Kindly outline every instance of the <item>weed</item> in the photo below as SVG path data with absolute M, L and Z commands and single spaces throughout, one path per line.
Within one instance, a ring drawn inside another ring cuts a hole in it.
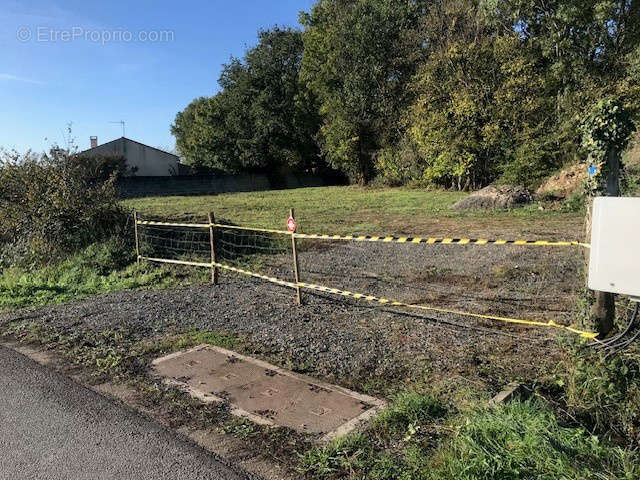
M 302 456 L 301 461 L 300 470 L 305 473 L 312 473 L 315 477 L 322 478 L 330 477 L 339 472 L 348 472 L 356 470 L 362 470 L 366 463 L 366 457 L 372 455 L 370 451 L 371 447 L 364 435 L 356 434 L 344 437 L 340 437 L 334 440 L 327 445 L 309 450 Z
M 550 408 L 538 401 L 515 401 L 499 407 L 481 409 L 467 417 L 461 418 L 458 432 L 437 455 L 425 478 L 438 479 L 537 479 L 636 478 L 640 471 L 634 463 L 631 454 L 620 449 L 606 445 L 598 437 L 587 434 L 583 429 L 561 426 Z
M 586 206 L 586 195 L 583 187 L 581 190 L 577 192 L 572 194 L 563 202 L 562 207 L 562 211 L 566 212 L 577 213 L 584 213 Z
M 318 478 L 341 477 L 375 479 L 414 478 L 424 466 L 431 448 L 431 443 L 422 438 L 427 432 L 430 424 L 445 416 L 447 409 L 437 398 L 415 392 L 404 392 L 396 396 L 390 407 L 382 411 L 374 420 L 370 428 L 362 433 L 338 438 L 327 445 L 309 450 L 301 458 L 300 470 Z
M 601 354 L 594 352 L 579 355 L 575 352 L 571 359 L 564 365 L 564 373 L 557 376 L 558 380 L 565 389 L 565 401 L 571 413 L 586 424 L 600 432 L 624 438 L 631 444 L 636 446 L 640 445 L 640 348 L 633 346 L 623 353 L 607 359 Z
M 238 438 L 248 438 L 256 436 L 259 432 L 255 424 L 244 419 L 234 419 L 230 421 L 230 422 L 223 426 L 222 430 L 226 433 L 230 434 Z
M 419 430 L 421 426 L 437 418 L 442 418 L 446 414 L 447 410 L 443 403 L 438 399 L 434 397 L 414 392 L 405 392 L 396 396 L 391 406 L 380 413 L 374 420 L 374 427 L 379 431 L 385 431 L 390 434 L 397 434 L 399 433 L 407 435 L 406 439 L 416 434 Z
M 93 374 L 98 375 L 108 374 L 114 376 L 120 376 L 125 370 L 125 362 L 130 363 L 136 360 L 129 355 L 132 333 L 125 327 L 95 331 L 90 329 L 76 327 L 71 331 L 47 326 L 33 322 L 13 322 L 2 333 L 14 336 L 22 341 L 33 343 L 37 343 L 58 351 L 75 365 L 79 365 L 91 368 Z

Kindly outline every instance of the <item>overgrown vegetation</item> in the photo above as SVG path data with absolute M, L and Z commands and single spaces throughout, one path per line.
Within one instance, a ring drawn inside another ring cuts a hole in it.
M 96 375 L 109 375 L 115 377 L 122 375 L 128 368 L 132 368 L 132 362 L 137 363 L 139 359 L 132 356 L 130 352 L 136 338 L 126 326 L 96 331 L 86 328 L 63 329 L 51 327 L 39 322 L 17 321 L 0 330 L 0 335 L 9 335 L 24 342 L 38 344 L 45 346 L 60 353 L 75 365 L 87 367 Z
M 317 168 L 324 164 L 339 169 L 354 182 L 367 183 L 376 177 L 387 184 L 431 184 L 459 189 L 480 187 L 495 180 L 533 185 L 560 166 L 588 156 L 581 148 L 579 124 L 593 105 L 609 96 L 637 116 L 640 94 L 637 80 L 640 69 L 640 9 L 637 1 L 591 0 L 587 1 L 457 0 L 419 1 L 387 0 L 318 0 L 309 12 L 301 14 L 302 32 L 277 28 L 260 34 L 258 45 L 248 51 L 244 62 L 235 60 L 226 66 L 220 81 L 222 92 L 211 98 L 197 99 L 177 116 L 174 128 L 180 150 L 193 162 L 230 171 L 267 165 L 292 168 Z
M 439 435 L 438 429 L 448 409 L 435 397 L 415 392 L 405 392 L 397 395 L 391 406 L 376 417 L 368 430 L 362 433 L 337 438 L 328 445 L 317 447 L 306 452 L 301 458 L 300 471 L 311 474 L 315 478 L 365 478 L 369 479 L 418 478 L 426 465 Z
M 301 459 L 301 470 L 316 478 L 453 480 L 468 479 L 537 479 L 636 478 L 639 472 L 634 454 L 616 447 L 576 426 L 563 426 L 550 408 L 540 401 L 518 400 L 495 407 L 474 407 L 469 411 L 452 415 L 435 399 L 412 393 L 402 395 L 375 419 L 372 428 L 363 433 L 339 438 L 328 445 L 310 450 Z M 443 430 L 447 435 L 441 438 L 436 434 Z
M 175 268 L 152 268 L 135 264 L 135 253 L 130 211 L 119 201 L 115 186 L 116 179 L 126 171 L 124 157 L 118 156 L 86 157 L 55 147 L 46 155 L 36 155 L 29 152 L 23 155 L 12 152 L 0 151 L 0 309 L 15 308 L 61 302 L 90 295 L 124 289 L 167 285 L 171 282 L 183 280 L 187 275 Z M 191 270 L 187 276 L 195 276 Z
M 633 346 L 626 351 L 606 359 L 604 354 L 590 352 L 575 352 L 572 361 L 563 366 L 564 372 L 558 375 L 558 381 L 564 388 L 563 398 L 569 411 L 585 425 L 602 434 L 637 448 L 640 444 L 640 348 Z
M 0 151 L 0 269 L 12 266 L 34 266 L 54 263 L 90 244 L 123 235 L 127 228 L 128 212 L 119 202 L 115 189 L 115 180 L 123 165 L 123 158 L 106 159 L 95 161 L 73 155 L 54 147 L 48 155 L 36 155 L 30 152 L 20 155 L 14 152 Z
M 115 237 L 103 242 L 93 244 L 63 260 L 51 264 L 33 268 L 11 267 L 3 269 L 0 273 L 0 310 L 65 302 L 70 300 L 113 291 L 138 288 L 161 288 L 191 282 L 206 281 L 206 275 L 199 270 L 143 264 L 139 265 L 135 263 L 135 252 L 127 241 Z
M 457 430 L 453 437 L 435 456 L 423 478 L 460 480 L 465 479 L 585 479 L 589 478 L 634 479 L 640 472 L 632 454 L 611 446 L 596 436 L 589 434 L 580 428 L 563 426 L 552 411 L 539 401 L 514 401 L 500 407 L 480 409 L 459 419 Z

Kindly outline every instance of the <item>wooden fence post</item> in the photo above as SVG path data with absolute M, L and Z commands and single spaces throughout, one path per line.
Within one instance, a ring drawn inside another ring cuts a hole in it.
M 595 319 L 600 338 L 605 337 L 614 327 L 616 310 L 615 301 L 615 295 L 612 293 L 595 291 L 595 303 L 592 309 L 592 315 Z M 607 166 L 606 189 L 606 195 L 614 197 L 620 196 L 620 160 L 621 154 L 613 145 L 608 149 L 606 160 Z
M 299 265 L 297 253 L 297 247 L 296 243 L 295 230 L 291 232 L 293 258 L 294 274 L 296 286 L 297 295 L 296 296 L 296 302 L 298 305 L 302 305 L 301 290 L 299 284 L 300 280 L 299 273 Z M 295 212 L 292 207 L 290 210 L 290 218 L 295 219 Z
M 211 282 L 214 286 L 218 284 L 218 270 L 216 265 L 215 244 L 214 230 L 215 228 L 215 218 L 213 212 L 209 212 L 208 215 L 210 238 L 211 267 Z
M 138 265 L 140 262 L 141 257 L 140 254 L 139 240 L 138 229 L 138 222 L 137 211 L 134 210 L 133 214 L 134 224 L 134 230 L 135 242 L 137 261 Z

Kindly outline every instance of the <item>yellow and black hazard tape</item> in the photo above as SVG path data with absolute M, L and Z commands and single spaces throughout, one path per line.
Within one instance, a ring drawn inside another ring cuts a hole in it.
M 223 269 L 268 281 L 272 283 L 291 288 L 302 288 L 376 303 L 382 305 L 429 311 L 503 322 L 507 323 L 549 328 L 561 329 L 579 335 L 584 338 L 593 339 L 597 336 L 597 333 L 577 329 L 572 327 L 559 324 L 551 320 L 547 322 L 529 320 L 507 317 L 474 313 L 442 308 L 423 305 L 412 304 L 370 295 L 343 290 L 305 282 L 292 282 L 216 262 L 212 263 L 192 262 L 164 259 L 141 257 L 143 259 L 154 262 L 188 265 L 210 268 L 214 266 Z
M 373 242 L 411 244 L 448 245 L 504 245 L 527 246 L 570 247 L 577 246 L 589 248 L 590 244 L 576 241 L 528 240 L 493 239 L 471 238 L 425 237 L 401 236 L 363 235 L 316 234 L 293 233 L 294 238 L 306 239 L 337 240 L 363 242 Z M 203 223 L 178 223 L 138 220 L 137 224 L 141 225 L 156 226 L 203 228 L 211 227 L 235 230 L 252 231 L 286 235 L 293 235 L 288 231 L 255 227 L 248 227 L 215 223 L 211 224 Z
M 173 227 L 196 228 L 209 228 L 211 225 L 207 223 L 187 223 L 169 222 L 153 221 L 149 221 L 137 220 L 137 225 L 150 226 L 162 226 Z
M 400 243 L 421 244 L 465 245 L 486 245 L 490 244 L 499 245 L 543 246 L 556 246 L 560 247 L 577 246 L 589 247 L 588 244 L 575 241 L 528 240 L 481 239 L 479 238 L 458 238 L 416 237 L 381 236 L 377 235 L 339 235 L 317 234 L 309 234 L 297 233 L 293 235 L 297 238 L 353 241 L 366 242 Z
M 506 317 L 473 313 L 441 308 L 407 303 L 374 296 L 337 289 L 303 282 L 298 282 L 299 287 L 363 300 L 377 303 L 382 305 L 395 306 L 412 309 L 416 309 L 441 313 L 444 313 L 483 319 L 499 321 L 509 323 L 541 327 L 562 329 L 579 335 L 585 338 L 592 339 L 596 337 L 597 333 L 585 331 L 562 325 L 551 320 L 546 322 L 535 321 Z

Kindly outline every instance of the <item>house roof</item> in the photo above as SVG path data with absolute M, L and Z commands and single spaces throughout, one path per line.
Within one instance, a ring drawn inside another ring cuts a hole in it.
M 79 155 L 86 154 L 91 152 L 104 146 L 115 142 L 124 140 L 132 142 L 147 148 L 162 152 L 166 154 L 171 155 L 179 159 L 179 156 L 167 151 L 148 145 L 142 143 L 123 136 L 121 137 L 99 145 L 96 147 L 92 148 L 79 152 Z

